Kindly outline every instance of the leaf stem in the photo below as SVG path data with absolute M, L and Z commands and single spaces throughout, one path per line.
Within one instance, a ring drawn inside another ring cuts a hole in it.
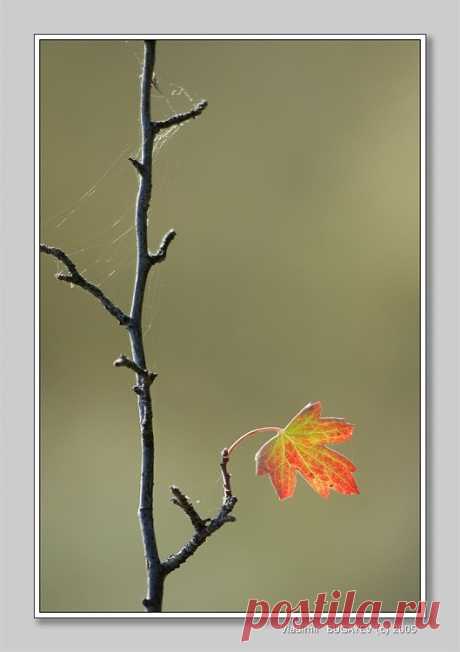
M 256 434 L 264 432 L 274 432 L 278 433 L 281 429 L 280 427 L 275 427 L 272 426 L 268 427 L 262 427 L 249 431 L 242 435 L 232 443 L 230 447 L 228 447 L 227 451 L 227 455 L 230 456 L 233 450 L 239 445 L 247 438 Z

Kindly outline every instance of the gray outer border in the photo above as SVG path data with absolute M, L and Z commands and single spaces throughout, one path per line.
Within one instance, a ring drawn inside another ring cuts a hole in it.
M 254 0 L 251 4 L 236 0 L 231 3 L 199 2 L 156 5 L 153 0 L 142 0 L 120 7 L 106 0 L 82 0 L 78 3 L 61 3 L 52 0 L 30 3 L 20 0 L 2 0 L 2 155 L 2 273 L 3 310 L 2 331 L 2 479 L 6 484 L 1 493 L 5 527 L 2 539 L 2 649 L 77 649 L 238 649 L 241 621 L 214 620 L 53 621 L 33 621 L 33 459 L 31 454 L 33 427 L 33 33 L 142 33 L 148 24 L 155 33 L 360 33 L 428 33 L 428 103 L 427 107 L 428 203 L 427 253 L 428 289 L 428 437 L 427 454 L 428 572 L 428 583 L 433 599 L 441 600 L 440 630 L 382 637 L 391 648 L 459 650 L 456 622 L 459 611 L 458 574 L 458 349 L 457 345 L 458 307 L 457 223 L 458 209 L 458 5 L 456 0 L 386 0 L 309 0 L 286 2 L 276 6 Z M 379 634 L 338 636 L 325 633 L 314 635 L 315 649 L 336 646 L 359 648 L 378 645 Z M 266 649 L 312 645 L 311 639 L 265 630 L 255 634 L 250 646 Z

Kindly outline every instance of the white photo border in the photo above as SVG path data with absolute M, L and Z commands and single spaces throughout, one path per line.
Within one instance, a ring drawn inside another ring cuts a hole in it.
M 35 324 L 34 347 L 34 615 L 35 619 L 84 618 L 161 618 L 241 618 L 245 616 L 245 612 L 165 612 L 159 613 L 123 612 L 40 612 L 40 570 L 39 547 L 40 515 L 39 492 L 40 482 L 39 459 L 40 435 L 40 398 L 39 394 L 40 358 L 39 299 L 40 277 L 39 254 L 39 208 L 40 204 L 39 169 L 40 136 L 39 121 L 39 51 L 40 41 L 47 40 L 141 40 L 154 38 L 160 40 L 418 40 L 420 45 L 420 253 L 420 437 L 420 601 L 427 601 L 426 490 L 426 325 L 427 318 L 426 311 L 426 157 L 426 34 L 139 34 L 36 34 L 34 36 L 34 242 L 34 316 Z M 396 612 L 382 612 L 380 617 L 395 618 Z M 415 614 L 407 613 L 404 618 L 414 618 Z M 337 613 L 337 617 L 342 617 L 343 613 Z

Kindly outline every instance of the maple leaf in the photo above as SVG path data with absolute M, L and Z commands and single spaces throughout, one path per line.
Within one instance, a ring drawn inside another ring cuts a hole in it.
M 350 460 L 325 445 L 345 441 L 351 438 L 354 426 L 339 418 L 321 418 L 321 402 L 314 402 L 306 405 L 284 428 L 280 428 L 275 436 L 265 443 L 255 455 L 257 475 L 269 475 L 280 500 L 291 497 L 295 491 L 297 478 L 296 472 L 300 473 L 313 490 L 323 497 L 328 498 L 331 489 L 344 495 L 359 494 L 359 490 L 352 473 L 357 469 Z

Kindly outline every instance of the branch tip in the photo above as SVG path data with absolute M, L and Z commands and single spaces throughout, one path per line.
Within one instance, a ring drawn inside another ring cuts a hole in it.
M 221 453 L 221 460 L 220 465 L 223 484 L 224 492 L 224 501 L 228 499 L 233 497 L 231 486 L 231 475 L 228 469 L 229 456 L 229 452 L 228 448 L 224 448 Z
M 187 120 L 194 119 L 200 115 L 205 109 L 208 105 L 208 102 L 205 100 L 201 100 L 196 104 L 194 108 L 189 111 L 171 116 L 171 117 L 161 121 L 155 121 L 151 123 L 152 129 L 156 132 L 177 125 L 181 124 L 187 121 Z
M 163 262 L 165 259 L 170 245 L 176 236 L 177 234 L 174 229 L 170 229 L 163 237 L 157 250 L 154 254 L 149 254 L 149 259 L 152 266 L 157 263 Z
M 193 505 L 189 497 L 182 492 L 177 486 L 171 484 L 170 489 L 173 495 L 170 500 L 176 505 L 182 509 L 189 518 L 196 532 L 201 532 L 206 526 L 206 520 L 202 519 Z

